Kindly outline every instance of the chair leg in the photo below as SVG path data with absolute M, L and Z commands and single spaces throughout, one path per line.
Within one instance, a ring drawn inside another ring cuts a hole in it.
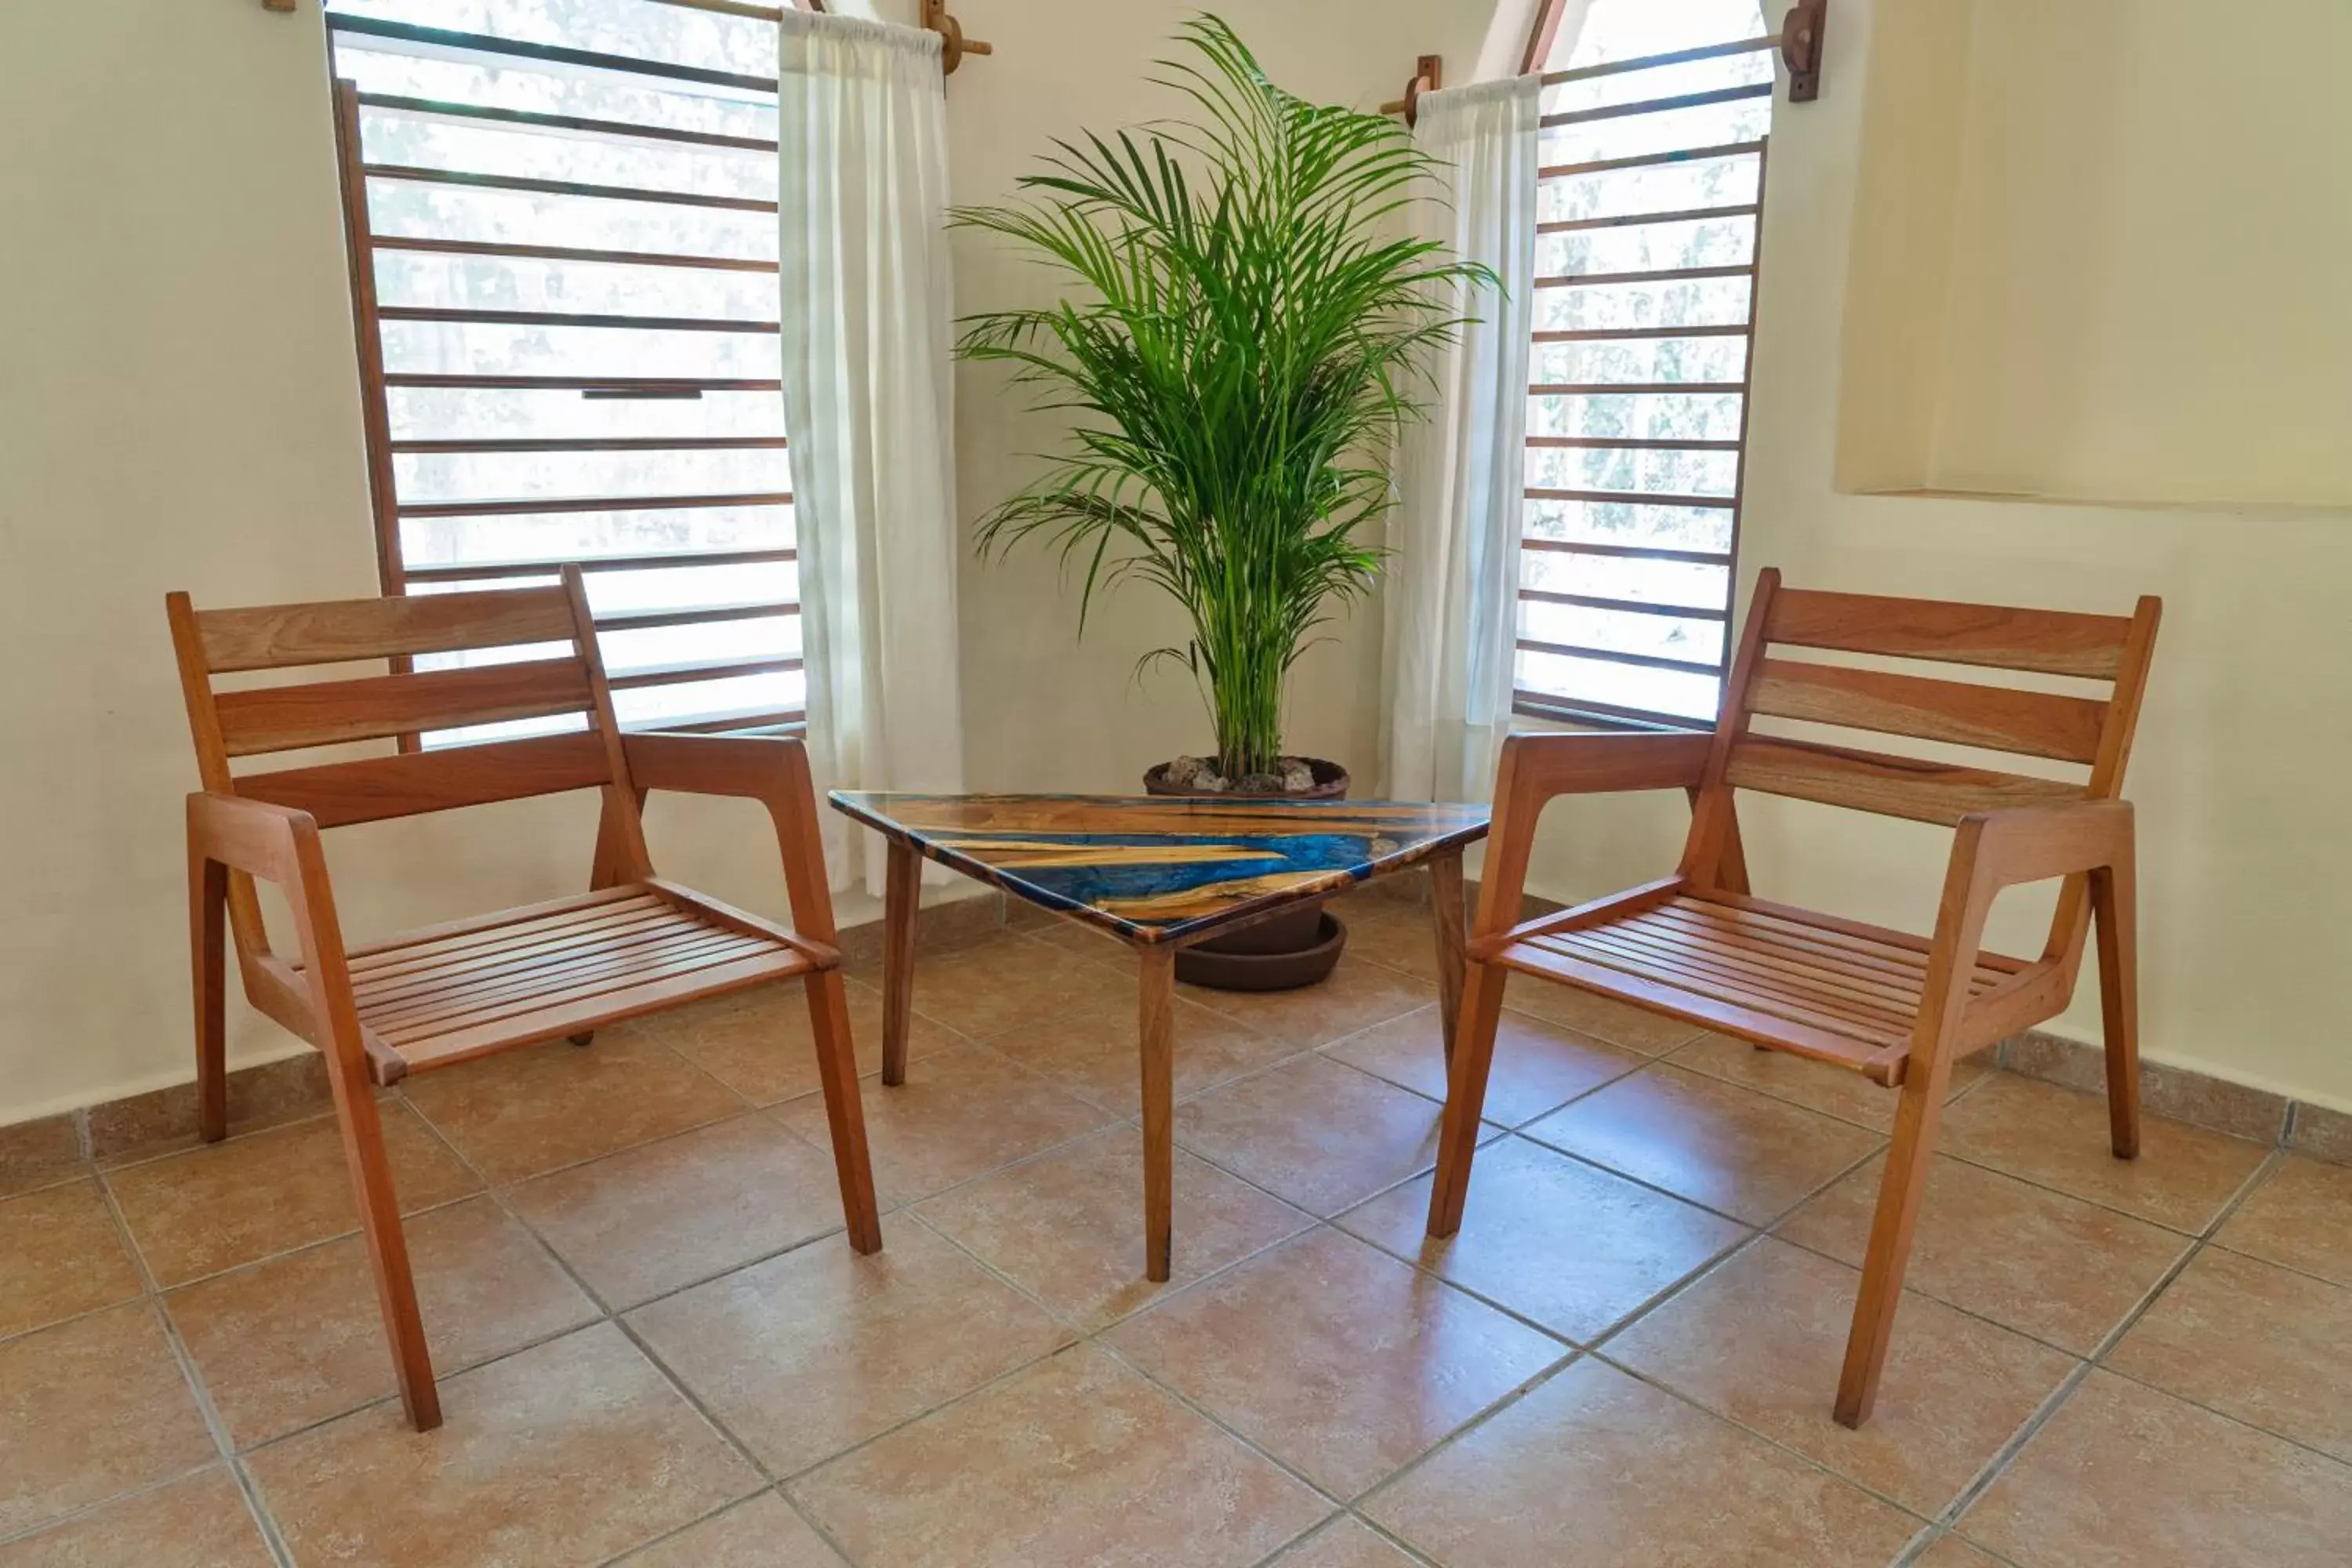
M 1939 1048 L 1927 1069 L 1906 1079 L 1870 1235 L 1834 1410 L 1836 1420 L 1851 1428 L 1858 1428 L 1869 1418 L 1888 1351 L 1950 1071 L 1948 1051 Z
M 377 1101 L 363 1074 L 347 1075 L 331 1047 L 326 1053 L 338 1120 L 403 1406 L 413 1427 L 421 1433 L 439 1426 L 442 1417 L 433 1368 L 418 1308 L 411 1264 L 383 1138 Z
M 200 855 L 192 855 L 190 868 L 192 965 L 192 994 L 194 1016 L 198 1116 L 201 1137 L 207 1142 L 220 1142 L 227 1132 L 227 1100 L 226 1069 L 225 973 L 226 956 L 225 914 L 228 876 L 226 868 Z
M 1508 971 L 1496 963 L 1472 962 L 1467 963 L 1442 1128 L 1440 1147 L 1426 1229 L 1433 1238 L 1453 1236 L 1461 1224 Z
M 837 970 L 810 973 L 805 984 L 823 1092 L 849 1241 L 855 1251 L 869 1255 L 882 1248 L 877 1205 L 864 1121 L 857 1068 L 842 979 Z
M 2112 1152 L 2118 1159 L 2136 1159 L 2139 1147 L 2140 1127 L 2135 874 L 2132 861 L 2126 857 L 2112 868 L 2090 873 L 2089 887 L 2097 940 Z

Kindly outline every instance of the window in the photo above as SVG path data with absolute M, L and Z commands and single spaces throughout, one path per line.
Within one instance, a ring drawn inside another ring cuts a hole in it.
M 794 521 L 780 391 L 774 12 L 726 0 L 327 0 L 372 476 L 384 591 L 416 594 L 549 582 L 562 563 L 581 564 L 625 727 L 728 731 L 797 724 L 804 712 Z M 427 743 L 537 731 L 577 718 L 427 737 Z M 420 668 L 481 658 L 419 658 Z
M 1773 55 L 1755 0 L 1593 0 L 1572 49 L 1546 80 L 1515 697 L 1519 712 L 1703 727 L 1715 718 L 1727 650 L 1757 277 L 1757 241 L 1773 91 Z

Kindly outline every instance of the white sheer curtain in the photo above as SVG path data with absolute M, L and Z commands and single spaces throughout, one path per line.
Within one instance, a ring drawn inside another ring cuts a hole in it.
M 1439 394 L 1427 419 L 1406 426 L 1394 455 L 1399 503 L 1391 526 L 1384 644 L 1383 739 L 1387 795 L 1402 799 L 1486 801 L 1491 795 L 1496 754 L 1510 723 L 1537 225 L 1540 78 L 1529 76 L 1434 93 L 1422 99 L 1415 140 L 1447 167 L 1449 188 L 1415 203 L 1419 230 L 1497 274 L 1502 289 L 1455 289 L 1458 313 L 1478 317 L 1434 368 Z
M 795 494 L 810 752 L 818 787 L 958 792 L 962 778 L 956 595 L 958 548 L 953 476 L 951 279 L 944 223 L 948 196 L 944 89 L 936 33 L 785 8 L 780 55 L 782 372 Z M 828 868 L 835 888 L 883 892 L 883 845 L 824 809 Z

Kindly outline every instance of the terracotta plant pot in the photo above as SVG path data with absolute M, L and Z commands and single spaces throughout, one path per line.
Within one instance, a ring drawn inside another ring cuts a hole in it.
M 1184 983 L 1229 991 L 1270 991 L 1299 988 L 1319 983 L 1329 975 L 1346 944 L 1346 927 L 1318 899 L 1226 936 L 1179 951 L 1175 963 L 1176 978 Z M 1143 776 L 1150 795 L 1212 800 L 1344 799 L 1349 785 L 1349 775 L 1342 766 L 1324 759 L 1302 758 L 1316 779 L 1313 787 L 1301 791 L 1229 791 L 1212 793 L 1172 787 L 1165 780 L 1170 763 L 1156 765 Z

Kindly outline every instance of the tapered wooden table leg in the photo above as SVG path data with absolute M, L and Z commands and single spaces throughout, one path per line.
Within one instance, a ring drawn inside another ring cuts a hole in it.
M 1441 1018 L 1445 1060 L 1452 1063 L 1465 979 L 1465 911 L 1462 855 L 1458 850 L 1433 856 L 1428 863 L 1439 978 Z
M 886 882 L 882 1082 L 887 1086 L 899 1086 L 905 1083 L 914 974 L 915 941 L 920 883 L 921 857 L 914 847 L 894 839 L 888 844 Z
M 1172 1134 L 1173 948 L 1154 942 L 1139 946 L 1139 1021 L 1144 1166 L 1147 1279 L 1164 1283 L 1171 1276 L 1172 1227 Z

